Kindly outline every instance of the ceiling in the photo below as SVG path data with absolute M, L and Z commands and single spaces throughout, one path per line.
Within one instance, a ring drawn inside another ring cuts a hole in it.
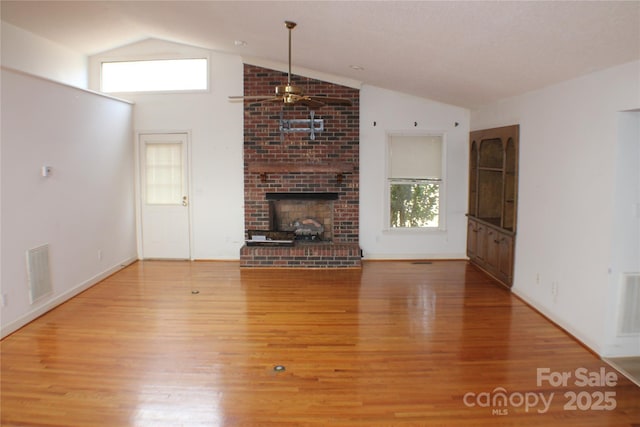
M 299 23 L 293 34 L 293 62 L 295 66 L 356 80 L 368 84 L 468 108 L 473 108 L 602 69 L 640 59 L 640 2 L 523 1 L 295 1 L 68 1 L 1 1 L 1 19 L 88 56 L 148 38 L 155 38 L 287 64 L 287 31 L 282 22 L 291 20 Z M 235 40 L 243 40 L 247 45 L 237 46 Z M 359 66 L 364 70 L 355 70 L 350 66 Z

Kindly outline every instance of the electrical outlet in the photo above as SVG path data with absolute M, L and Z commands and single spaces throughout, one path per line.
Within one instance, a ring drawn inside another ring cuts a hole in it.
M 102 250 L 100 249 L 98 249 L 97 253 L 97 257 L 100 262 L 102 259 L 103 253 L 102 255 Z
M 555 282 L 552 282 L 552 286 L 551 290 L 552 294 L 554 297 L 558 295 L 559 287 L 559 285 L 557 281 L 553 281 Z
M 6 307 L 7 303 L 7 294 L 4 293 L 0 295 L 0 306 L 2 307 Z

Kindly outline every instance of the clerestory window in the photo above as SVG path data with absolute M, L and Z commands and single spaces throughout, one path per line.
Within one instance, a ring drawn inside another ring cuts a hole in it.
M 155 92 L 198 91 L 208 91 L 208 58 L 190 58 L 186 59 L 141 60 L 101 62 L 101 91 L 108 93 Z

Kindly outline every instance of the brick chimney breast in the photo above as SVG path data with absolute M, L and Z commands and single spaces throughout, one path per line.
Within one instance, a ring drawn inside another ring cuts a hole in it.
M 274 227 L 269 213 L 274 212 L 266 193 L 295 194 L 335 194 L 336 199 L 330 201 L 333 209 L 329 231 L 323 223 L 328 241 L 297 244 L 293 247 L 268 247 L 244 246 L 241 250 L 241 267 L 309 267 L 316 268 L 360 266 L 359 229 L 359 90 L 299 76 L 292 76 L 292 84 L 301 87 L 308 95 L 324 95 L 351 99 L 352 106 L 324 106 L 314 111 L 315 118 L 324 119 L 324 131 L 315 134 L 313 140 L 306 132 L 280 133 L 280 119 L 310 119 L 309 108 L 302 106 L 286 106 L 281 102 L 244 103 L 244 170 L 245 192 L 245 230 L 268 230 Z M 286 73 L 244 64 L 244 95 L 272 95 L 275 86 L 286 82 Z

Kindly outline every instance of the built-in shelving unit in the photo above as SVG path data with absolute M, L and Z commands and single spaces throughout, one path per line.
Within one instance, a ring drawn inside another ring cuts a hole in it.
M 503 127 L 470 132 L 469 195 L 467 251 L 470 261 L 510 287 L 513 279 L 514 250 L 517 214 L 517 193 L 519 125 Z

